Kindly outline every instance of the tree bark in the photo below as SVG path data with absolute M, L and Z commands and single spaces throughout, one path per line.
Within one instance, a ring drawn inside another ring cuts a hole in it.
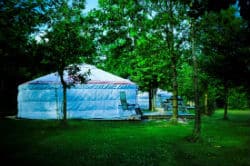
M 67 84 L 63 78 L 63 71 L 60 71 L 59 74 L 61 82 L 63 86 L 63 105 L 62 109 L 63 107 L 62 113 L 63 111 L 63 116 L 62 121 L 65 125 L 66 124 L 67 118 Z
M 173 95 L 172 106 L 173 114 L 171 118 L 171 119 L 173 123 L 177 123 L 178 113 L 178 90 L 177 73 L 177 57 L 174 53 L 174 27 L 173 23 L 170 23 L 170 43 L 169 41 L 171 59 L 173 76 Z M 174 10 L 173 1 L 169 1 L 170 18 L 173 18 L 173 14 Z
M 152 90 L 152 109 L 155 110 L 156 106 L 156 94 L 157 90 L 158 89 L 154 88 Z
M 150 111 L 154 111 L 155 110 L 156 96 L 156 90 L 158 89 L 153 88 L 149 90 L 149 109 Z
M 228 91 L 229 91 L 227 83 L 224 83 L 224 115 L 223 119 L 226 120 L 228 120 Z
M 152 111 L 153 110 L 152 107 L 152 90 L 150 88 L 148 92 L 149 96 L 149 110 Z
M 193 136 L 195 139 L 199 139 L 201 131 L 201 115 L 199 101 L 198 84 L 198 73 L 197 68 L 198 68 L 196 56 L 194 55 L 193 55 L 194 71 L 194 84 L 195 100 L 195 120 L 194 125 Z
M 208 90 L 206 86 L 204 93 L 204 111 L 206 115 L 209 115 L 208 106 Z
M 195 51 L 195 39 L 194 35 L 195 31 L 194 29 L 194 25 L 193 24 L 191 25 L 192 31 L 192 52 L 194 73 L 194 83 L 195 107 L 195 117 L 193 133 L 192 137 L 193 141 L 197 141 L 200 137 L 201 131 L 201 114 L 199 100 L 198 83 L 198 66 L 197 59 Z
M 177 76 L 177 72 L 176 67 L 177 66 L 173 65 L 173 98 L 172 102 L 173 110 L 172 120 L 177 120 L 178 116 L 178 89 Z
M 63 84 L 63 122 L 66 122 L 67 118 L 67 93 L 66 95 L 67 91 L 67 86 Z

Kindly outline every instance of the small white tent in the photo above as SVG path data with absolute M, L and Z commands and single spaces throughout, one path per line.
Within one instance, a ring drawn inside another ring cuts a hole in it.
M 162 101 L 166 100 L 166 99 L 171 97 L 172 95 L 172 93 L 167 91 L 164 91 L 160 89 L 157 89 L 155 104 L 155 105 L 157 108 L 162 107 Z M 149 109 L 149 96 L 148 92 L 144 92 L 140 91 L 138 93 L 138 103 L 140 106 L 140 108 L 145 110 Z
M 155 98 L 156 99 L 155 102 L 156 109 L 163 108 L 164 111 L 172 111 L 172 100 L 173 94 L 170 92 L 159 89 L 157 89 L 157 92 Z M 138 103 L 140 106 L 140 108 L 145 110 L 149 109 L 149 96 L 148 92 L 140 92 L 139 90 L 138 95 Z M 178 98 L 178 110 L 184 112 L 186 112 L 186 107 L 183 100 L 179 95 Z
M 67 90 L 67 117 L 70 119 L 120 119 L 131 119 L 140 118 L 135 111 L 122 110 L 120 99 L 120 92 L 125 91 L 128 103 L 137 104 L 137 92 L 138 88 L 136 84 L 126 79 L 121 78 L 112 74 L 99 69 L 92 65 L 82 64 L 80 67 L 80 72 L 84 73 L 90 71 L 86 84 L 76 84 Z M 62 102 L 63 94 L 60 79 L 57 73 L 53 73 L 41 77 L 18 86 L 18 118 L 41 119 L 62 119 Z M 64 80 L 69 81 L 70 79 L 66 70 Z

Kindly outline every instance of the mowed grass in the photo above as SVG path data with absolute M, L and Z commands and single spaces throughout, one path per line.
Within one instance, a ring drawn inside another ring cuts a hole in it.
M 217 110 L 212 117 L 202 117 L 202 140 L 196 143 L 187 142 L 185 138 L 192 133 L 193 125 L 193 120 L 189 120 L 188 123 L 173 125 L 166 121 L 97 121 L 75 120 L 69 120 L 67 127 L 62 127 L 58 121 L 48 120 L 22 120 L 0 119 L 0 130 L 1 134 L 0 141 L 0 153 L 1 165 L 39 165 L 82 166 L 86 165 L 90 166 L 95 165 L 106 166 L 104 165 L 139 166 L 145 165 L 152 166 L 169 166 L 196 165 L 209 166 L 213 165 L 220 166 L 220 165 L 233 166 L 237 165 L 244 166 L 250 165 L 250 110 L 241 111 L 237 110 L 233 111 L 229 110 L 229 121 L 222 120 L 223 114 L 222 110 Z

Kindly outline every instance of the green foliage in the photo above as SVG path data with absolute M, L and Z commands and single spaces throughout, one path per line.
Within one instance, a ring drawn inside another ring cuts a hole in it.
M 216 107 L 216 101 L 218 97 L 222 95 L 221 90 L 221 89 L 217 88 L 221 86 L 217 80 L 211 78 L 202 71 L 200 69 L 198 78 L 199 80 L 199 92 L 200 97 L 199 101 L 202 113 L 211 115 L 215 109 Z M 183 62 L 182 67 L 178 70 L 179 75 L 178 79 L 179 89 L 179 95 L 183 98 L 185 102 L 194 102 L 194 95 L 193 74 L 193 66 L 185 62 Z M 207 97 L 207 107 L 209 108 L 205 108 L 205 94 Z M 205 109 L 207 109 L 208 112 L 205 112 Z
M 134 68 L 134 69 L 131 73 L 131 79 L 137 83 L 140 87 L 140 89 L 144 91 L 148 91 L 152 89 L 156 89 L 156 88 L 165 86 L 166 88 L 166 83 L 169 83 L 167 78 L 169 78 L 169 70 L 170 66 L 168 62 L 166 60 L 166 51 L 160 49 L 164 44 L 163 42 L 158 40 L 156 36 L 153 34 L 143 34 L 146 36 L 141 36 L 137 41 L 135 49 L 133 53 L 133 57 L 137 57 L 132 59 L 131 58 L 131 62 Z
M 184 99 L 184 101 L 194 101 L 194 96 L 193 79 L 193 70 L 192 66 L 187 63 L 184 62 L 178 72 L 179 74 L 178 80 L 179 88 L 179 95 L 183 97 Z
M 104 32 L 99 34 L 99 41 L 102 55 L 105 55 L 104 68 L 107 70 L 124 77 L 131 79 L 139 85 L 141 90 L 146 91 L 151 91 L 160 87 L 164 89 L 170 87 L 170 83 L 175 82 L 172 89 L 177 93 L 176 87 L 178 86 L 175 80 L 177 79 L 176 69 L 185 48 L 184 46 L 187 33 L 186 24 L 181 21 L 185 18 L 184 5 L 179 1 L 172 1 L 168 2 L 164 1 L 126 1 L 126 4 L 122 1 L 115 1 L 101 0 L 100 5 L 101 9 L 97 11 L 93 11 L 90 15 L 99 17 L 96 21 L 98 25 Z
M 249 108 L 250 105 L 247 94 L 244 89 L 245 88 L 232 88 L 231 90 L 230 88 L 228 103 L 229 101 L 229 108 L 234 109 L 245 109 Z
M 70 6 L 67 1 L 62 1 L 55 5 L 53 9 L 57 11 L 57 14 L 51 15 L 52 19 L 51 21 L 52 23 L 48 29 L 43 37 L 43 41 L 44 42 L 40 43 L 46 46 L 46 55 L 43 62 L 48 63 L 54 65 L 58 72 L 64 71 L 65 67 L 71 64 L 80 62 L 80 57 L 87 57 L 91 55 L 91 51 L 94 51 L 92 42 L 86 30 L 86 23 L 84 17 L 81 13 L 81 6 L 85 6 L 80 2 L 76 3 L 74 0 Z
M 138 31 L 138 25 L 134 23 L 143 21 L 143 17 L 142 10 L 138 2 L 134 1 L 125 1 L 127 2 L 119 1 L 111 1 L 103 0 L 99 2 L 101 8 L 98 10 L 91 11 L 88 15 L 93 24 L 91 27 L 95 30 L 96 40 L 97 40 L 96 44 L 98 45 L 100 57 L 105 57 L 105 61 L 100 61 L 99 63 L 103 62 L 102 67 L 106 70 L 126 78 L 128 78 L 130 74 L 133 67 L 130 62 L 131 58 L 134 58 L 131 53 L 134 47 L 134 37 Z M 131 33 L 132 36 L 128 35 Z
M 39 44 L 44 48 L 44 57 L 42 63 L 52 66 L 59 74 L 63 74 L 63 72 L 69 65 L 78 63 L 83 62 L 90 62 L 95 52 L 95 48 L 91 34 L 88 31 L 88 21 L 86 17 L 81 13 L 84 8 L 84 1 L 72 1 L 69 4 L 68 1 L 61 1 L 55 3 L 48 7 L 48 15 L 51 18 L 49 26 L 46 31 L 44 35 L 42 36 L 42 40 Z M 72 69 L 72 65 L 71 67 L 67 69 Z M 77 71 L 75 69 L 71 71 Z
M 218 95 L 220 91 L 219 87 L 218 89 L 218 84 L 214 83 L 209 83 L 206 88 L 206 90 L 203 90 L 201 93 L 202 95 L 200 99 L 201 107 L 201 112 L 208 115 L 214 114 L 213 113 L 217 107 L 216 102 L 217 98 L 218 100 Z M 205 108 L 205 95 L 207 95 L 207 108 Z M 208 79 L 215 82 L 216 82 L 216 80 Z M 208 110 L 205 110 L 206 109 Z M 206 111 L 208 112 L 205 112 Z

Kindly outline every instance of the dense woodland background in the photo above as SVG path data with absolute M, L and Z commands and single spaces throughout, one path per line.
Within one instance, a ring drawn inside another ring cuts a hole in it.
M 250 0 L 224 0 L 220 1 L 210 0 L 201 1 L 197 0 L 129 0 L 125 1 L 119 0 L 99 0 L 99 8 L 84 14 L 85 0 L 62 1 L 50 0 L 0 0 L 0 69 L 1 73 L 0 88 L 1 114 L 8 115 L 15 115 L 17 111 L 17 99 L 18 85 L 42 75 L 57 71 L 59 75 L 69 64 L 80 63 L 90 63 L 122 77 L 128 78 L 138 84 L 141 91 L 148 91 L 153 100 L 156 89 L 159 88 L 173 92 L 174 97 L 181 96 L 187 101 L 194 101 L 199 114 L 211 114 L 216 107 L 235 108 L 245 109 L 249 108 L 250 102 L 249 94 L 250 62 L 250 26 L 249 22 Z M 152 101 L 150 110 L 155 107 Z

